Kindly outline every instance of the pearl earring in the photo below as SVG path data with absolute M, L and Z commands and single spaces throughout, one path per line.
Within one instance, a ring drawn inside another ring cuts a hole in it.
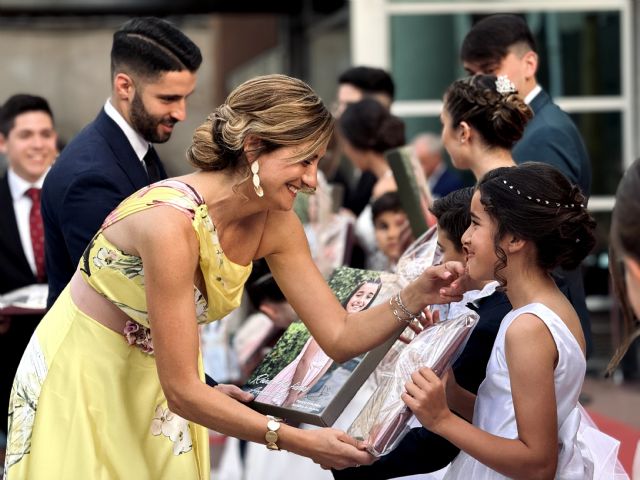
M 254 161 L 251 165 L 251 171 L 253 175 L 252 178 L 254 189 L 257 196 L 261 198 L 264 196 L 264 192 L 260 184 L 260 179 L 258 175 L 259 171 L 259 165 L 257 161 Z

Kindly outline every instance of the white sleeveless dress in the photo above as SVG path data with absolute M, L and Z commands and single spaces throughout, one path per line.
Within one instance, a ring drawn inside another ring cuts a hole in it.
M 512 311 L 504 318 L 499 329 L 488 365 L 485 379 L 479 388 L 474 411 L 473 424 L 489 433 L 505 438 L 516 439 L 518 435 L 505 350 L 505 338 L 507 330 L 515 318 L 525 313 L 534 314 L 542 320 L 552 334 L 558 351 L 558 363 L 554 371 L 557 406 L 559 457 L 556 479 L 573 480 L 628 478 L 621 469 L 617 460 L 618 441 L 597 430 L 578 402 L 586 369 L 585 357 L 575 338 L 558 315 L 543 304 L 533 303 Z M 508 478 L 491 469 L 466 453 L 461 451 L 448 470 L 445 479 L 495 480 Z

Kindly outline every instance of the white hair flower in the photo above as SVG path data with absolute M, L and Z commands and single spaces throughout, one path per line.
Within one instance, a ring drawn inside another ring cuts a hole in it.
M 513 93 L 517 91 L 515 86 L 509 79 L 506 75 L 499 75 L 495 83 L 497 92 L 503 95 Z

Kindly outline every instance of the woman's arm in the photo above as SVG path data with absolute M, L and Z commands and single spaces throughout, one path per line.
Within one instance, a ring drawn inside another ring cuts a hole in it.
M 419 420 L 425 427 L 448 440 L 482 463 L 502 474 L 512 478 L 554 478 L 558 459 L 558 433 L 554 378 L 554 368 L 557 357 L 557 352 L 553 338 L 543 322 L 533 315 L 525 314 L 517 318 L 508 329 L 506 337 L 506 350 L 518 435 L 517 439 L 508 439 L 487 433 L 453 414 L 447 407 L 443 383 L 430 369 L 422 369 L 414 373 L 410 382 L 406 384 L 407 393 L 403 394 L 403 399 Z
M 330 357 L 341 363 L 380 344 L 406 326 L 404 322 L 399 324 L 387 303 L 356 313 L 347 315 L 313 262 L 301 223 L 293 212 L 270 212 L 257 256 L 265 256 L 275 279 L 290 303 L 323 349 Z M 447 266 L 431 267 L 420 277 L 402 290 L 402 300 L 409 310 L 417 313 L 429 304 L 446 303 L 461 298 L 451 290 L 441 291 L 443 287 L 448 287 L 452 280 L 464 272 L 462 265 L 450 261 Z
M 186 419 L 228 435 L 264 444 L 267 421 L 265 416 L 254 411 L 201 381 L 198 370 L 199 343 L 193 292 L 194 279 L 198 264 L 199 245 L 189 221 L 183 214 L 170 207 L 156 207 L 136 216 L 137 221 L 132 236 L 144 265 L 148 310 L 158 374 L 170 410 Z M 354 446 L 355 441 L 342 432 L 330 429 L 307 431 L 294 428 L 283 424 L 279 432 L 279 447 L 311 458 L 315 462 L 340 468 L 372 462 L 372 456 Z

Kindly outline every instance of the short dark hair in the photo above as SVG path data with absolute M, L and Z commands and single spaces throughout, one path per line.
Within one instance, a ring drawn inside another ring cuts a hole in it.
M 338 84 L 349 84 L 354 86 L 361 90 L 366 94 L 386 93 L 393 100 L 395 93 L 395 86 L 392 78 L 389 73 L 382 69 L 378 68 L 363 66 L 357 66 L 344 71 L 338 78 Z
M 200 49 L 183 33 L 168 21 L 154 17 L 142 17 L 131 19 L 125 23 L 114 33 L 111 54 L 111 69 L 112 77 L 120 71 L 125 70 L 132 74 L 148 79 L 153 79 L 163 72 L 188 70 L 194 72 L 198 69 L 202 61 Z
M 371 208 L 372 214 L 372 220 L 374 224 L 379 216 L 386 212 L 404 212 L 401 203 L 399 195 L 395 190 L 391 192 L 387 192 L 378 197 L 372 204 Z
M 446 232 L 458 252 L 462 252 L 462 236 L 469 226 L 471 221 L 470 214 L 470 209 L 471 201 L 474 191 L 474 187 L 466 187 L 452 192 L 441 198 L 434 201 L 429 210 L 437 219 L 438 226 Z
M 4 103 L 0 109 L 0 131 L 6 138 L 15 125 L 15 118 L 21 114 L 34 111 L 40 111 L 44 112 L 50 116 L 53 123 L 54 116 L 46 99 L 42 97 L 28 94 L 17 94 L 12 96 Z
M 526 22 L 523 17 L 511 14 L 496 14 L 483 18 L 474 25 L 464 38 L 460 53 L 461 61 L 488 63 L 497 63 L 507 56 L 511 47 L 517 44 L 523 44 L 533 51 L 537 51 L 535 40 Z
M 507 280 L 498 273 L 507 266 L 507 255 L 498 243 L 507 234 L 532 242 L 536 248 L 536 262 L 540 268 L 550 271 L 559 266 L 567 270 L 575 269 L 591 250 L 595 244 L 594 230 L 596 223 L 586 209 L 586 198 L 577 185 L 573 185 L 557 168 L 547 164 L 535 162 L 527 162 L 515 167 L 502 167 L 489 171 L 479 182 L 476 188 L 480 193 L 480 200 L 485 210 L 496 222 L 497 227 L 494 239 L 494 249 L 498 259 L 494 268 L 495 278 L 505 287 Z
M 341 132 L 351 145 L 362 150 L 371 150 L 382 153 L 390 149 L 405 145 L 405 128 L 404 123 L 400 118 L 393 115 L 382 105 L 377 101 L 371 98 L 366 98 L 358 102 L 349 104 L 337 122 Z
M 286 302 L 286 298 L 275 281 L 272 275 L 267 263 L 264 259 L 253 261 L 253 267 L 249 277 L 246 283 L 246 290 L 248 297 L 255 309 L 259 309 L 263 302 L 268 301 L 279 303 Z
M 451 118 L 452 127 L 457 128 L 460 122 L 464 121 L 477 130 L 486 144 L 490 147 L 500 147 L 510 150 L 521 139 L 526 125 L 533 116 L 533 112 L 515 92 L 509 93 L 501 93 L 497 91 L 497 76 L 480 74 L 457 80 L 448 87 L 444 97 L 444 107 Z

